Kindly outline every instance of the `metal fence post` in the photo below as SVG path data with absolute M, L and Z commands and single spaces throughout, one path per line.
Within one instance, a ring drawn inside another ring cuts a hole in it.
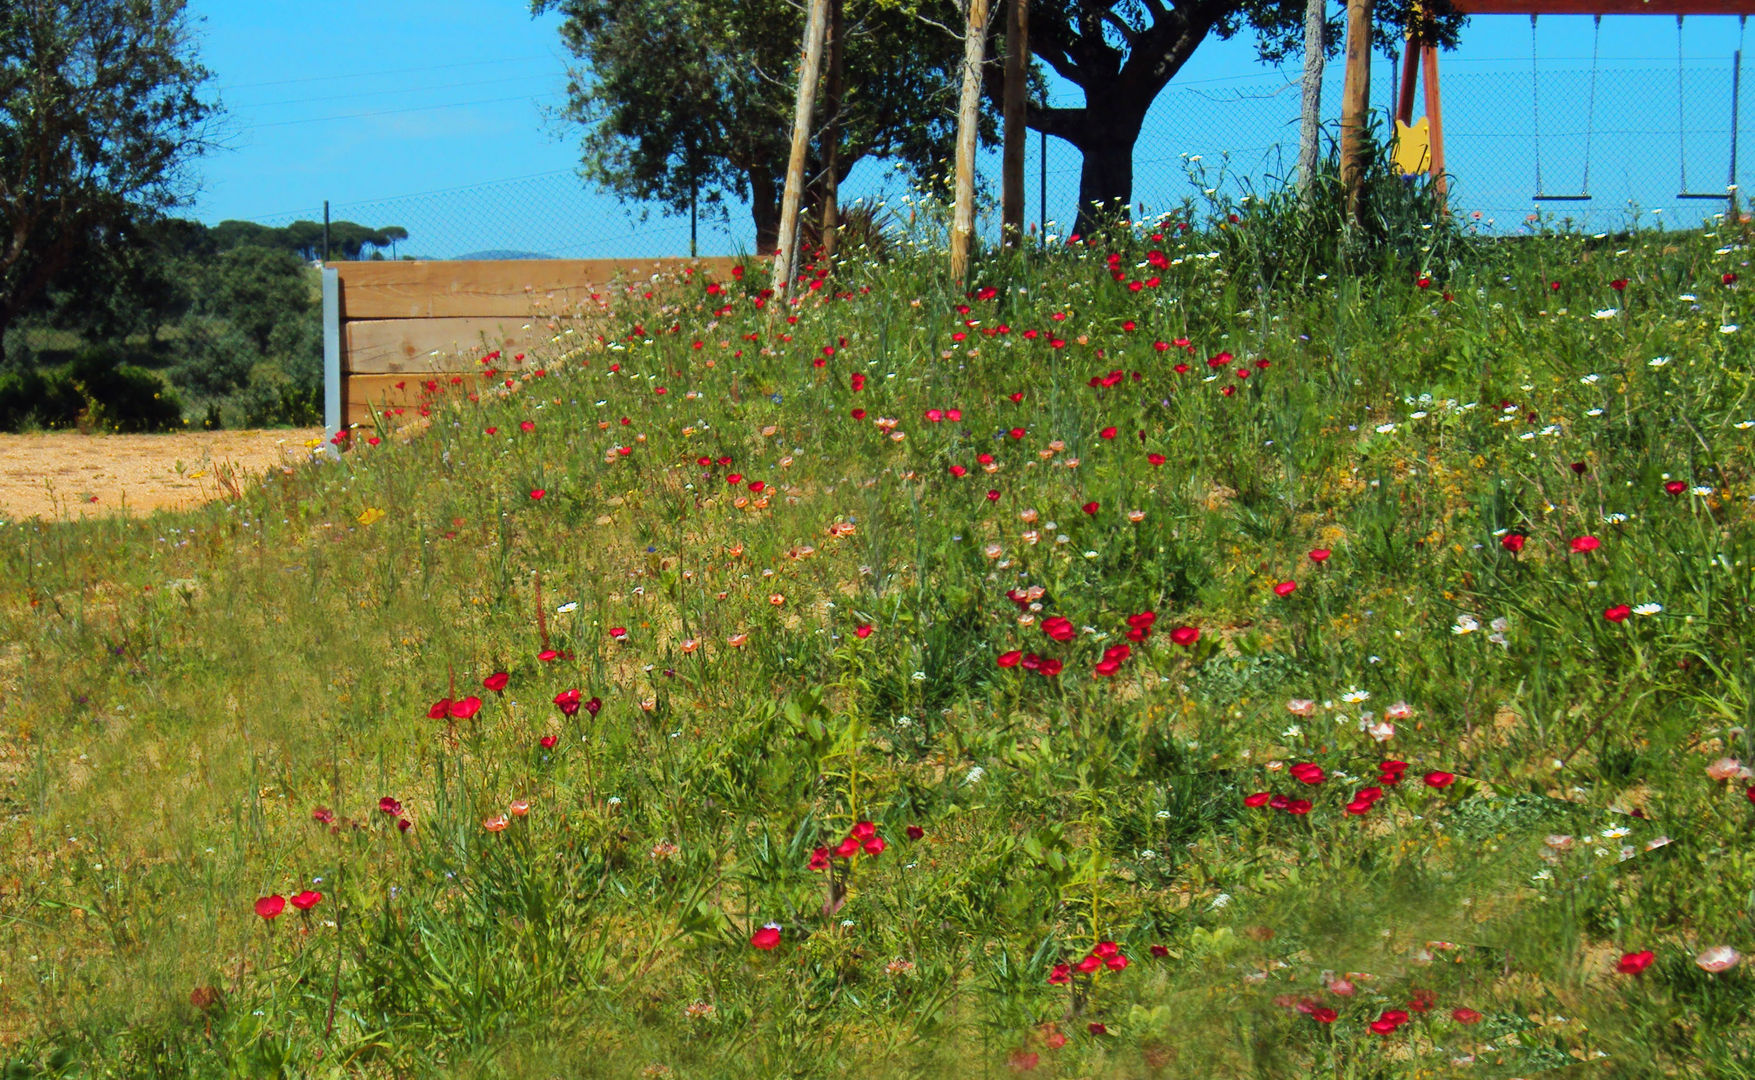
M 333 438 L 344 426 L 342 393 L 339 271 L 326 265 L 321 271 L 324 337 L 324 421 L 327 438 Z

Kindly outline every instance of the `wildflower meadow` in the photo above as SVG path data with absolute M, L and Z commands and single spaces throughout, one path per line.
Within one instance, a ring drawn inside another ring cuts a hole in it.
M 1516 238 L 1438 227 L 1360 263 L 1292 236 L 1284 209 L 1247 201 L 1021 251 L 989 251 L 954 285 L 935 246 L 898 232 L 803 266 L 794 296 L 768 292 L 764 268 L 623 282 L 581 318 L 583 349 L 481 359 L 486 388 L 434 384 L 424 406 L 352 431 L 338 452 L 198 512 L 0 526 L 0 1042 L 7 1076 L 1329 1077 L 1755 1076 L 1755 849 L 1755 421 L 1748 223 L 1592 237 L 1539 223 Z

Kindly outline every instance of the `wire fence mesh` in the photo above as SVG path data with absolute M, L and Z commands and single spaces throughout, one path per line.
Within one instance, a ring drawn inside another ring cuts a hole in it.
M 1511 232 L 1530 226 L 1533 215 L 1581 229 L 1688 228 L 1725 209 L 1736 141 L 1749 148 L 1755 121 L 1749 78 L 1740 87 L 1741 109 L 1733 102 L 1734 68 L 1728 55 L 1674 65 L 1568 66 L 1446 71 L 1442 77 L 1444 131 L 1452 206 L 1492 231 Z M 407 228 L 410 237 L 382 255 L 433 258 L 533 257 L 610 258 L 686 254 L 690 247 L 690 222 L 651 205 L 620 204 L 564 169 L 483 184 L 333 204 L 334 218 Z M 1297 157 L 1300 97 L 1296 72 L 1169 87 L 1158 97 L 1135 148 L 1133 201 L 1143 213 L 1172 209 L 1212 187 L 1237 195 L 1293 181 Z M 1077 205 L 1081 159 L 1076 147 L 1032 134 L 1027 151 L 1028 218 L 1050 231 L 1072 220 Z M 731 204 L 724 218 L 702 217 L 696 246 L 702 255 L 739 254 L 755 247 L 748 207 Z M 906 189 L 880 164 L 863 162 L 842 186 L 843 199 L 896 200 Z M 1392 117 L 1399 72 L 1394 58 L 1379 58 L 1372 68 L 1372 117 L 1383 133 Z M 997 236 L 998 154 L 990 148 L 981 155 L 983 233 Z M 1324 86 L 1325 116 L 1337 112 L 1342 80 L 1340 65 L 1331 64 Z M 268 226 L 321 218 L 322 206 L 255 217 Z M 1325 149 L 1331 149 L 1338 125 L 1332 121 L 1324 129 Z M 1575 197 L 1565 201 L 1540 200 L 1539 195 Z M 1077 107 L 1077 97 L 1050 102 Z

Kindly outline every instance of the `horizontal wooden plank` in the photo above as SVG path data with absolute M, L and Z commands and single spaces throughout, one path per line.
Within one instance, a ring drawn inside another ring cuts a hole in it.
M 655 273 L 677 273 L 690 266 L 717 279 L 727 278 L 738 260 L 728 258 L 667 259 L 424 261 L 366 261 L 333 263 L 341 279 L 343 319 L 429 318 L 482 316 L 528 318 L 534 313 L 560 313 L 591 302 L 591 293 L 606 293 L 611 281 L 646 281 Z
M 439 404 L 452 396 L 478 391 L 486 381 L 479 373 L 429 372 L 399 374 L 351 375 L 345 377 L 342 392 L 346 424 L 369 422 L 372 408 L 384 411 L 403 409 L 403 413 L 391 419 L 406 419 L 418 416 L 421 405 Z
M 1755 15 L 1755 0 L 1654 0 L 1648 3 L 1637 0 L 1452 0 L 1453 7 L 1463 13 L 1473 15 L 1500 14 L 1535 15 L 1675 15 Z
M 516 352 L 550 355 L 555 351 L 551 343 L 555 333 L 546 320 L 489 317 L 373 320 L 350 321 L 343 324 L 343 366 L 348 372 L 370 374 L 427 371 L 477 371 L 481 357 L 497 349 L 504 354 L 499 366 L 511 369 Z

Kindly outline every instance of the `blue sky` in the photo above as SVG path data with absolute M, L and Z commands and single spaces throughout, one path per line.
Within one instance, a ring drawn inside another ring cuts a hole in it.
M 190 0 L 202 52 L 227 111 L 223 149 L 196 165 L 202 187 L 192 212 L 210 223 L 227 218 L 278 219 L 319 210 L 325 198 L 360 215 L 442 219 L 445 197 L 400 198 L 513 178 L 563 174 L 577 165 L 574 137 L 555 130 L 543 112 L 563 99 L 567 59 L 558 39 L 558 16 L 532 17 L 518 0 Z M 1551 189 L 1577 185 L 1578 135 L 1587 126 L 1637 130 L 1638 138 L 1657 142 L 1660 126 L 1674 130 L 1676 54 L 1675 21 L 1665 17 L 1605 18 L 1597 115 L 1586 126 L 1581 101 L 1555 100 L 1586 95 L 1592 28 L 1587 17 L 1551 17 L 1541 22 L 1545 162 Z M 1527 17 L 1499 16 L 1473 19 L 1457 52 L 1444 56 L 1448 109 L 1465 141 L 1471 105 L 1491 105 L 1489 123 L 1522 132 L 1529 125 L 1530 35 Z M 1248 95 L 1286 97 L 1274 91 L 1296 70 L 1280 72 L 1256 63 L 1251 42 L 1208 40 L 1185 68 L 1155 114 L 1138 158 L 1153 161 L 1147 143 L 1198 148 L 1202 141 L 1173 127 L 1195 102 L 1215 102 L 1205 128 L 1224 133 L 1241 108 L 1225 102 Z M 1689 156 L 1722 187 L 1726 125 L 1713 79 L 1728 79 L 1728 58 L 1737 38 L 1734 19 L 1689 19 L 1683 46 L 1703 76 L 1689 92 L 1707 150 Z M 619 255 L 627 244 L 677 245 L 676 221 L 635 225 L 615 200 L 578 192 L 559 213 L 587 217 Z M 423 222 L 432 254 L 457 254 L 459 246 L 567 246 L 505 226 L 491 239 L 449 234 L 450 222 Z M 558 175 L 541 183 L 480 193 L 493 217 L 550 212 L 529 191 L 559 190 L 570 182 Z M 1534 183 L 1511 173 L 1506 153 L 1482 153 L 1476 179 L 1503 172 L 1493 204 L 1523 200 Z M 1051 142 L 1051 215 L 1070 209 L 1077 155 Z M 1596 177 L 1626 170 L 1631 146 L 1600 142 L 1590 150 Z M 1667 93 L 1668 112 L 1642 124 L 1626 123 L 1630 100 Z M 877 191 L 885 186 L 879 169 L 856 174 L 854 190 Z M 1667 176 L 1674 160 L 1645 184 L 1653 193 L 1679 185 Z M 731 230 L 703 243 L 734 246 L 742 223 L 734 213 Z M 479 198 L 452 216 L 484 215 Z M 1468 95 L 1509 94 L 1502 102 L 1471 102 Z M 1076 102 L 1076 89 L 1062 85 L 1055 97 Z M 1525 158 L 1532 138 L 1520 134 L 1514 144 Z M 1381 64 L 1376 99 L 1387 100 Z

